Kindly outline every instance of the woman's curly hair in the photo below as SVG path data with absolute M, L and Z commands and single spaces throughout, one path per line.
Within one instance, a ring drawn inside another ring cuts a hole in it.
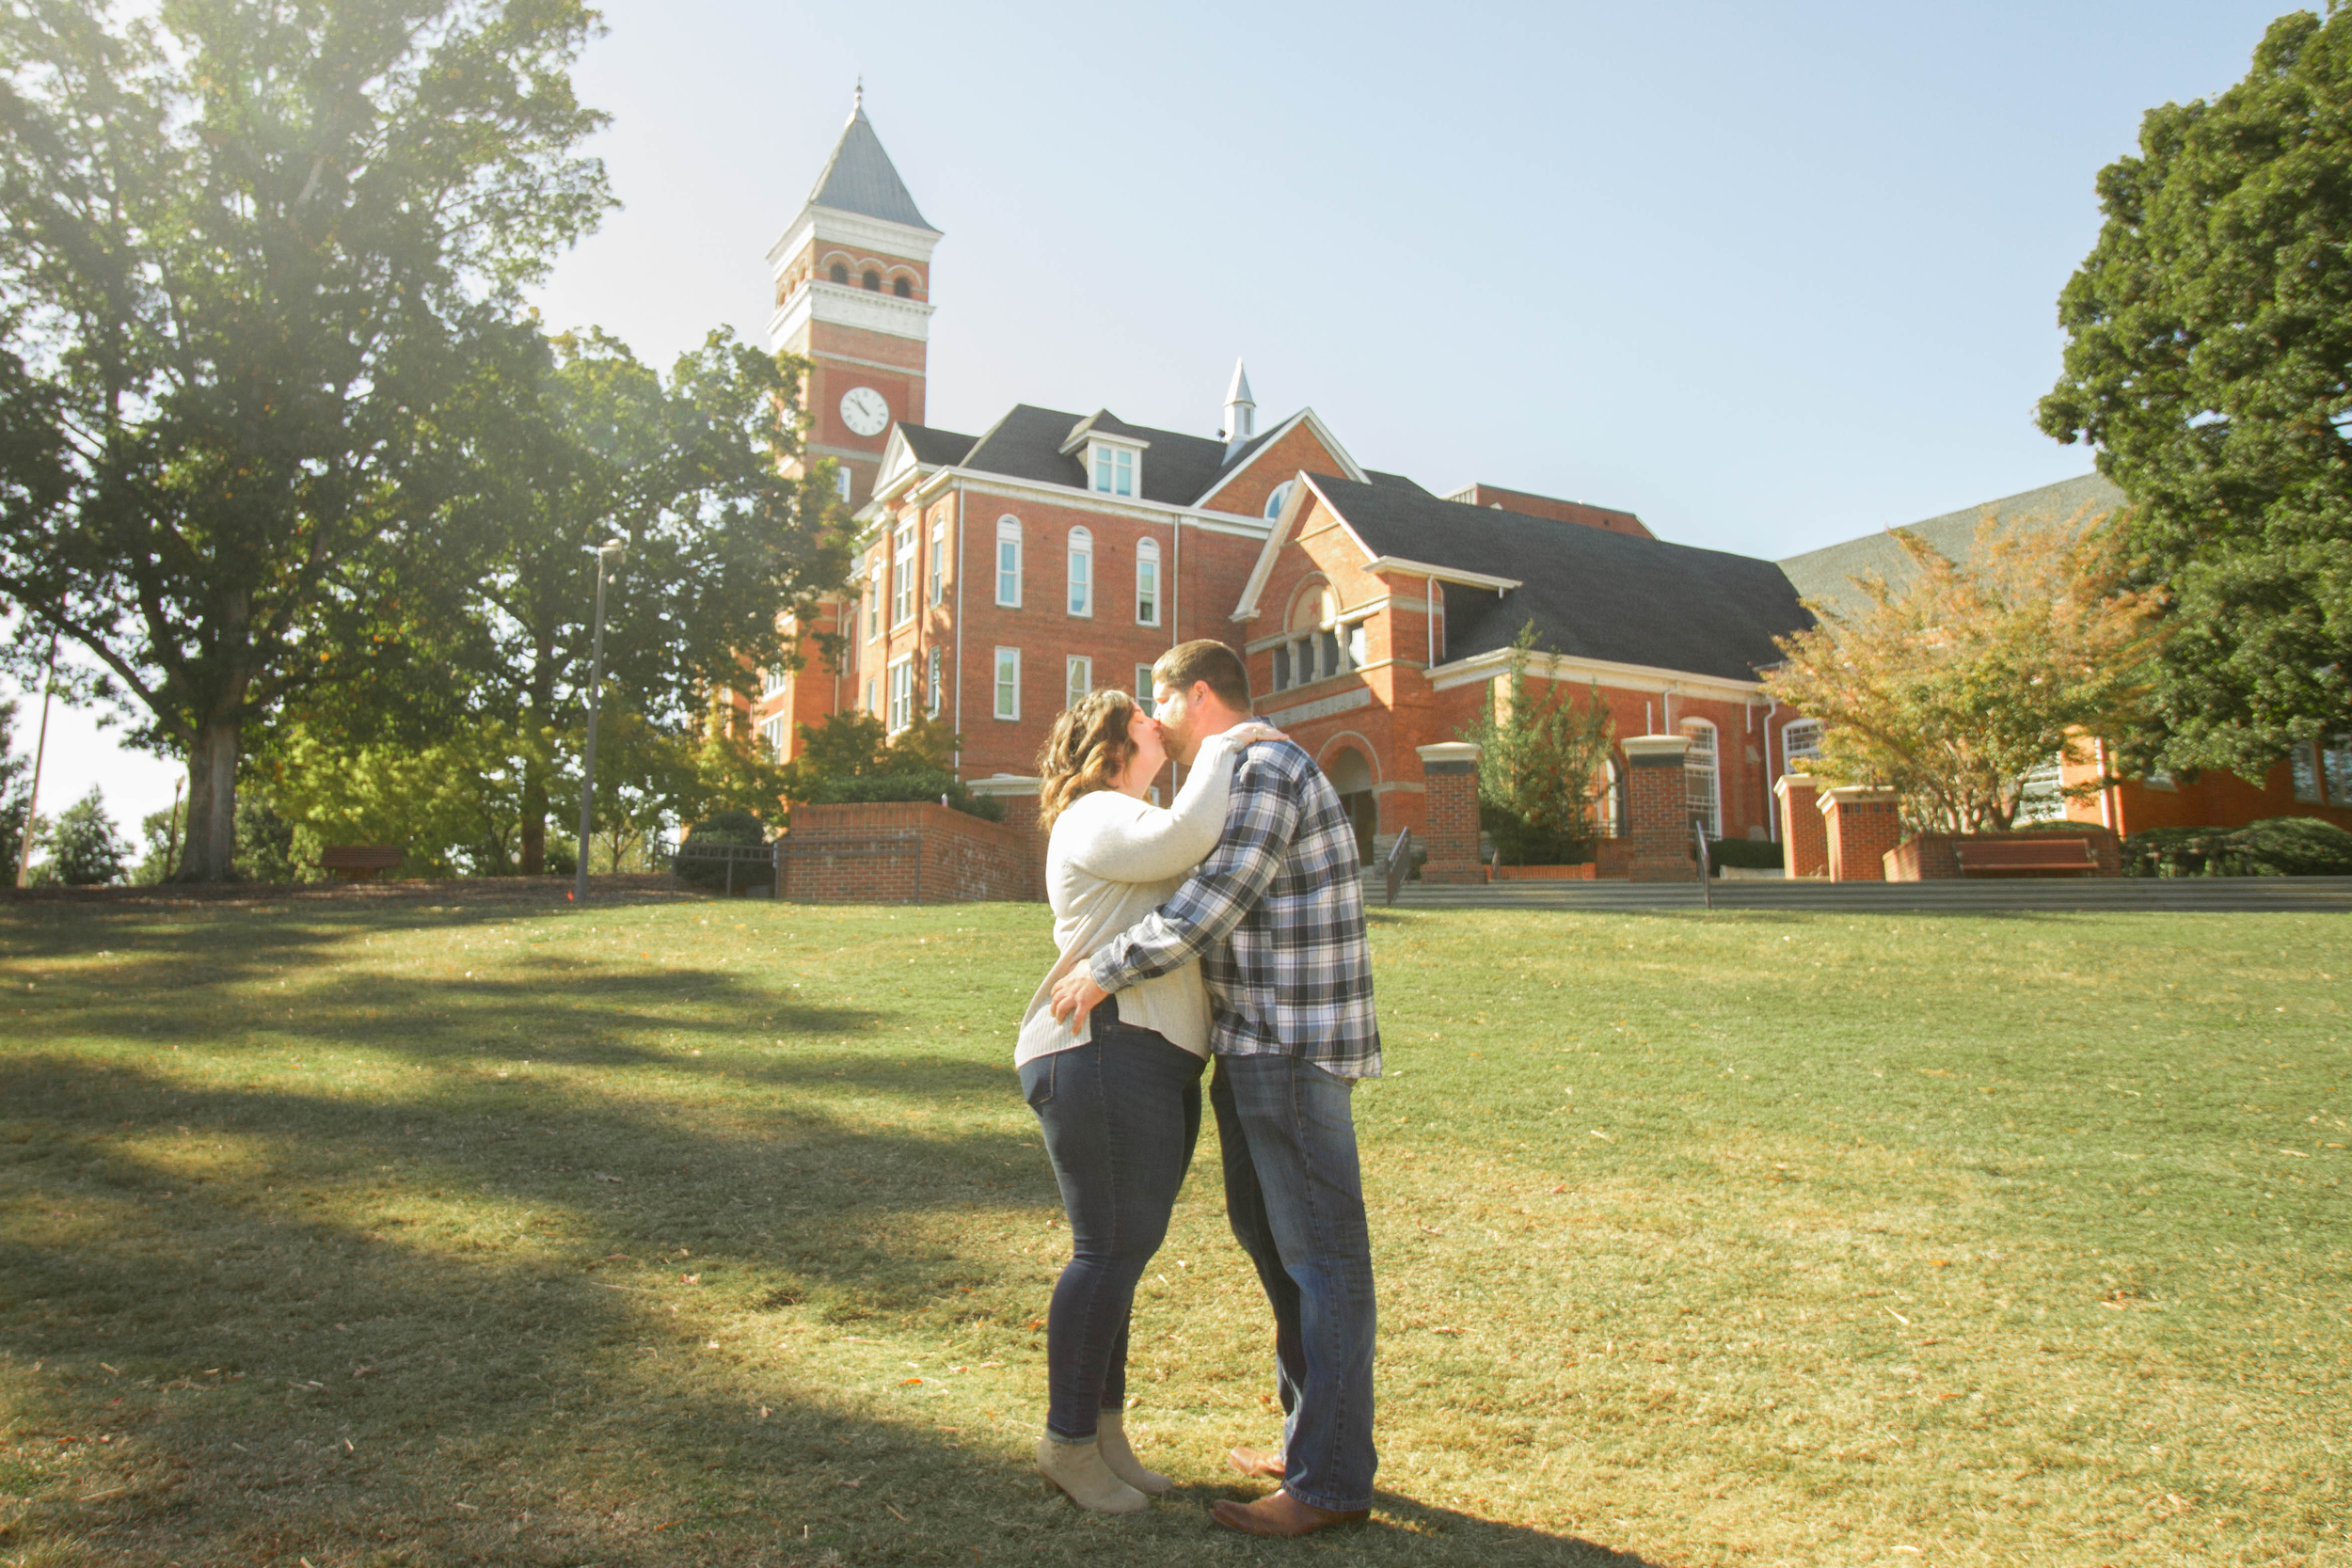
M 1040 754 L 1039 832 L 1049 832 L 1056 818 L 1081 796 L 1098 790 L 1114 789 L 1137 750 L 1129 732 L 1139 706 L 1129 693 L 1115 689 L 1098 689 L 1059 714 Z

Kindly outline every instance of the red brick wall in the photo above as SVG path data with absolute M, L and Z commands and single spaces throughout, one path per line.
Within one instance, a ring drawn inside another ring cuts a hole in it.
M 1634 513 L 1512 490 L 1482 483 L 1473 484 L 1465 499 L 1469 504 L 1577 524 L 1645 538 L 1655 537 Z
M 1818 804 L 1817 789 L 1808 774 L 1789 774 L 1783 777 L 1778 787 L 1783 806 L 1781 828 L 1785 875 L 1789 878 L 1807 878 L 1824 875 L 1829 867 L 1826 831 Z
M 872 805 L 802 806 L 794 809 L 791 826 L 781 843 L 778 897 L 796 901 L 902 903 L 1041 899 L 1041 867 L 1033 852 L 1035 835 L 925 801 Z
M 1343 473 L 1343 467 L 1314 435 L 1309 425 L 1304 422 L 1251 455 L 1249 463 L 1207 501 L 1206 508 L 1255 518 L 1262 517 L 1272 490 L 1304 471 L 1329 474 Z
M 1821 799 L 1831 881 L 1885 880 L 1884 857 L 1901 838 L 1899 804 L 1894 799 L 1841 799 L 1841 791 L 1828 791 Z

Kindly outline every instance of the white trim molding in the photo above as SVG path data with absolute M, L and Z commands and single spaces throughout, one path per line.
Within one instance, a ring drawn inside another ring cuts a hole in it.
M 780 274 L 784 266 L 812 243 L 838 244 L 854 250 L 883 253 L 896 258 L 929 263 L 944 232 L 877 217 L 813 204 L 805 207 L 765 256 L 772 271 Z
M 1303 422 L 1342 467 L 1343 476 L 1357 483 L 1370 483 L 1367 475 L 1311 407 L 1302 408 L 1266 435 L 1245 460 L 1221 476 L 1197 501 L 1204 505 L 1235 479 L 1254 467 L 1260 457 L 1269 451 L 1295 428 Z
M 1354 689 L 1288 707 L 1263 713 L 1257 716 L 1277 727 L 1311 721 L 1371 705 L 1373 698 L 1369 688 L 1359 686 Z
M 935 308 L 931 303 L 811 277 L 776 310 L 767 325 L 772 350 L 781 352 L 793 336 L 814 321 L 881 333 L 919 341 L 928 341 L 928 323 Z M 922 375 L 917 369 L 903 373 Z
M 1707 700 L 1745 701 L 1762 693 L 1762 682 L 1742 682 L 1721 677 L 1572 656 L 1536 653 L 1529 656 L 1527 673 L 1540 678 L 1595 683 L 1622 689 L 1677 694 Z M 1435 691 L 1492 680 L 1507 673 L 1512 650 L 1500 649 L 1433 667 L 1427 673 Z

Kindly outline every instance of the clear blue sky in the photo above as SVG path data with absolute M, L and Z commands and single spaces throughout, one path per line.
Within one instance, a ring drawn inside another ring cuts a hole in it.
M 1263 418 L 1311 404 L 1362 461 L 1444 489 L 1473 478 L 1635 510 L 1664 538 L 1773 558 L 2087 471 L 2090 457 L 2039 435 L 2030 411 L 2059 366 L 2055 296 L 2095 236 L 2094 173 L 2133 145 L 2145 108 L 2217 92 L 2240 77 L 2278 0 L 1927 6 L 1183 6 L 673 4 L 616 0 L 579 74 L 584 98 L 616 116 L 597 148 L 627 207 L 561 264 L 538 301 L 552 325 L 602 325 L 661 362 L 722 322 L 763 345 L 770 288 L 763 255 L 804 199 L 864 75 L 869 117 L 924 212 L 938 228 L 929 421 L 976 432 L 1020 400 L 1213 434 L 1233 356 L 1247 355 Z M 80 719 L 56 735 L 48 800 L 59 804 L 101 779 L 124 825 L 169 801 L 172 769 L 130 762 Z

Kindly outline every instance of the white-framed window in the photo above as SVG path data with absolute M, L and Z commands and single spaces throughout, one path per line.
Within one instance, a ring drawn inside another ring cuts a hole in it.
M 780 714 L 761 722 L 760 733 L 769 756 L 773 760 L 782 762 L 784 758 L 787 726 L 787 716 Z
M 2328 803 L 2341 806 L 2352 804 L 2352 736 L 2339 735 L 2322 753 L 2322 771 Z
M 1138 542 L 1136 570 L 1136 617 L 1137 624 L 1149 626 L 1160 626 L 1160 583 L 1161 553 L 1159 541 L 1147 537 Z
M 943 648 L 935 644 L 928 651 L 926 683 L 927 715 L 935 719 L 942 711 L 944 684 L 943 675 Z
M 1091 444 L 1091 488 L 1098 493 L 1121 497 L 1132 497 L 1136 494 L 1136 452 L 1131 449 L 1099 441 Z
M 1797 720 L 1787 723 L 1782 732 L 1784 766 L 1789 766 L 1800 760 L 1819 757 L 1824 725 L 1818 720 Z
M 994 718 L 1016 721 L 1021 717 L 1020 702 L 1021 652 L 1018 648 L 999 647 L 994 650 Z
M 1598 784 L 1599 793 L 1595 811 L 1596 831 L 1599 837 L 1617 838 L 1626 835 L 1625 784 L 1623 770 L 1613 754 L 1604 759 L 1604 773 Z
M 1148 717 L 1154 716 L 1154 686 L 1152 664 L 1139 663 L 1135 666 L 1134 694 L 1141 711 Z
M 2026 773 L 2022 783 L 2019 805 L 2012 821 L 2017 825 L 2063 821 L 2067 815 L 2063 785 L 2064 754 L 2061 751 Z
M 908 654 L 892 662 L 888 671 L 888 710 L 886 723 L 888 731 L 894 734 L 908 727 L 914 720 L 914 673 L 913 656 Z
M 1020 608 L 1022 601 L 1022 525 L 1017 517 L 1007 515 L 999 518 L 996 527 L 996 579 L 995 601 L 1000 607 Z
M 895 626 L 911 620 L 915 613 L 917 590 L 916 572 L 917 525 L 910 520 L 897 531 L 894 552 L 894 590 L 892 621 Z
M 1285 481 L 1276 486 L 1269 495 L 1263 515 L 1265 519 L 1270 521 L 1278 518 L 1295 488 L 1295 481 Z
M 1073 655 L 1066 659 L 1066 706 L 1075 707 L 1093 689 L 1091 657 Z
M 1083 526 L 1071 529 L 1068 538 L 1068 614 L 1090 618 L 1092 614 L 1093 545 L 1091 531 Z
M 930 586 L 929 601 L 934 608 L 945 603 L 948 522 L 944 515 L 933 522 L 930 532 Z
M 835 478 L 835 487 L 838 499 L 845 503 L 850 500 L 852 477 L 847 467 L 836 467 Z
M 2294 798 L 2297 802 L 2319 803 L 2322 799 L 2316 743 L 2299 741 L 2290 752 L 2290 760 Z
M 784 667 L 762 669 L 762 698 L 772 698 L 782 693 L 789 684 L 790 671 Z
M 867 594 L 867 637 L 878 637 L 882 631 L 882 620 L 886 586 L 885 578 L 886 565 L 882 551 L 878 546 L 872 555 Z
M 1683 720 L 1679 729 L 1692 739 L 1685 762 L 1686 795 L 1690 815 L 1703 820 L 1708 838 L 1721 839 L 1721 812 L 1716 726 L 1706 720 Z
M 867 713 L 879 716 L 881 711 L 879 705 L 877 679 L 869 676 L 865 683 L 865 709 Z

